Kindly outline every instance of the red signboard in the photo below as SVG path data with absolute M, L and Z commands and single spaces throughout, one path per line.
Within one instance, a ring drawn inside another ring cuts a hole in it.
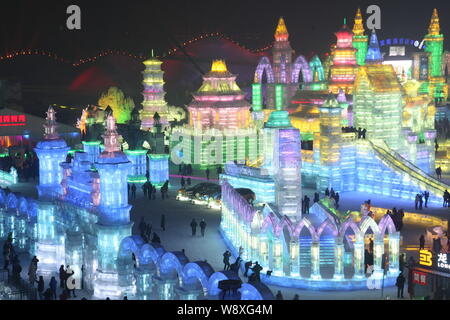
M 24 115 L 0 115 L 0 126 L 22 126 L 26 124 L 26 116 Z
M 417 271 L 413 271 L 413 281 L 414 283 L 422 285 L 426 285 L 427 283 L 427 274 L 422 272 Z

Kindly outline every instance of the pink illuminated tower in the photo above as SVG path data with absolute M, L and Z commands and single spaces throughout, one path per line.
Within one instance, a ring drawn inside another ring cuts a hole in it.
M 236 76 L 229 72 L 225 63 L 223 60 L 214 60 L 212 66 L 211 71 L 203 76 L 204 82 L 197 92 L 192 95 L 194 99 L 188 107 L 190 123 L 190 127 L 199 128 L 234 129 L 244 128 L 248 127 L 250 119 L 250 104 L 245 101 L 244 97 L 245 95 L 236 84 Z
M 336 47 L 334 50 L 333 63 L 331 67 L 331 80 L 329 86 L 329 90 L 336 94 L 337 94 L 341 88 L 346 94 L 351 94 L 353 89 L 353 85 L 356 75 L 357 66 L 356 61 L 356 50 L 353 46 L 353 33 L 347 26 L 344 19 L 344 24 L 340 30 L 336 34 L 337 40 Z

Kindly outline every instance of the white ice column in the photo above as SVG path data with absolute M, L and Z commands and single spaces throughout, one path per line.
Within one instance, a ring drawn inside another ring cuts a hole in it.
M 320 245 L 319 241 L 313 241 L 311 244 L 311 278 L 316 280 L 321 279 L 320 270 Z
M 358 279 L 362 279 L 365 275 L 364 274 L 364 244 L 361 240 L 357 240 L 354 244 L 354 254 L 353 252 L 354 258 L 354 278 Z
M 335 262 L 334 279 L 339 280 L 343 279 L 344 277 L 344 272 L 343 268 L 344 264 L 344 248 L 343 239 L 342 237 L 338 237 L 337 239 L 336 237 L 335 248 Z
M 272 247 L 273 265 L 272 269 L 275 276 L 283 276 L 284 273 L 283 268 L 283 244 L 280 238 L 274 238 Z
M 299 241 L 297 240 L 293 240 L 291 241 L 290 242 L 290 276 L 293 277 L 299 277 L 300 275 L 300 254 L 299 249 L 300 251 Z
M 397 232 L 389 234 L 389 257 L 390 261 L 389 266 L 389 272 L 393 274 L 395 274 L 399 272 L 399 262 L 400 240 L 400 232 Z

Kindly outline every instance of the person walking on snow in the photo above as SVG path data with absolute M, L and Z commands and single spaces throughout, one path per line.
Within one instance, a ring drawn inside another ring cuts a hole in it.
M 205 230 L 207 225 L 205 221 L 204 220 L 203 218 L 200 223 L 201 234 L 203 238 L 205 234 Z
M 399 276 L 397 277 L 396 284 L 395 284 L 397 287 L 398 288 L 397 293 L 397 298 L 402 298 L 403 300 L 403 293 L 405 281 L 406 280 L 404 276 L 403 277 L 403 272 L 400 272 Z
M 197 223 L 195 219 L 195 217 L 191 222 L 190 224 L 192 232 L 192 236 L 195 236 L 196 234 Z

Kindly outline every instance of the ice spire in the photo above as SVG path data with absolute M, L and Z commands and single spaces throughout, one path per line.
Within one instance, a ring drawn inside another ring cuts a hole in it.
M 433 12 L 428 30 L 429 35 L 439 35 L 440 33 L 440 27 L 438 13 L 437 9 L 435 8 L 433 11 Z
M 366 57 L 366 63 L 372 64 L 376 64 L 381 63 L 383 59 L 381 53 L 378 41 L 375 30 L 374 28 L 370 37 L 369 45 Z
M 276 30 L 275 35 L 275 40 L 278 41 L 287 41 L 289 36 L 283 17 L 280 17 L 279 20 Z
M 225 61 L 226 60 L 213 60 L 211 70 L 211 72 L 221 72 L 221 73 L 229 71 L 227 69 L 227 67 Z
M 56 130 L 57 126 L 56 119 L 56 113 L 53 108 L 51 105 L 46 113 L 47 114 L 46 121 L 44 125 L 44 140 L 54 140 L 59 139 L 59 135 L 57 131 Z
M 338 102 L 335 96 L 332 92 L 329 92 L 329 93 L 323 104 L 323 107 L 332 108 L 336 108 L 340 107 Z
M 104 140 L 104 147 L 105 145 L 104 151 L 108 153 L 119 152 L 120 150 L 120 144 L 118 140 L 119 136 L 116 129 L 116 122 L 115 118 L 111 115 L 110 114 L 107 118 L 106 123 L 106 130 L 103 136 Z
M 360 8 L 358 8 L 354 21 L 353 32 L 355 36 L 364 36 L 364 29 L 363 20 Z

